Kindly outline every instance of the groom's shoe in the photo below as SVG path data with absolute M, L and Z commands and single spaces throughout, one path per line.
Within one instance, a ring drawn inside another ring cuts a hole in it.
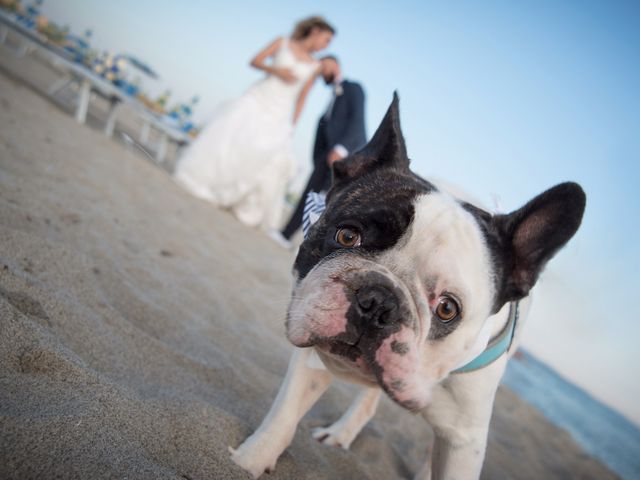
M 280 231 L 275 230 L 271 230 L 267 233 L 271 239 L 283 248 L 287 250 L 291 250 L 293 245 L 291 241 L 286 238 Z

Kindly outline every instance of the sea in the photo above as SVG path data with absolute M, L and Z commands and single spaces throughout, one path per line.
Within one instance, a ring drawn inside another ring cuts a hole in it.
M 510 361 L 502 382 L 526 401 L 537 409 L 555 425 L 569 432 L 575 440 L 583 449 L 625 480 L 640 480 L 640 428 L 618 413 L 560 375 L 547 365 L 525 350 L 521 349 Z

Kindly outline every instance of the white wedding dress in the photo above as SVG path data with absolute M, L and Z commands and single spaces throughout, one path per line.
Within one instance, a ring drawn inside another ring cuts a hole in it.
M 294 107 L 302 88 L 318 68 L 318 61 L 305 61 L 298 59 L 290 49 L 286 37 L 273 59 L 273 66 L 287 68 L 296 76 L 296 82 L 288 83 L 273 75 L 269 76 L 253 85 L 240 97 L 223 105 L 179 160 L 174 175 L 177 181 L 195 195 L 230 210 L 242 222 L 251 226 L 259 226 L 266 230 L 280 228 L 287 183 L 291 180 L 295 172 L 292 142 Z

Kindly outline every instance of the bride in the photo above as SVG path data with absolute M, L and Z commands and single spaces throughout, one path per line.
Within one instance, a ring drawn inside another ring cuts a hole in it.
M 249 88 L 242 96 L 223 105 L 178 162 L 174 175 L 177 181 L 195 195 L 230 210 L 241 222 L 267 230 L 279 228 L 287 183 L 292 179 L 295 169 L 292 146 L 293 129 L 300 115 L 306 98 L 319 72 L 319 63 L 312 54 L 328 47 L 336 30 L 321 17 L 312 17 L 301 21 L 296 25 L 290 38 L 282 37 L 275 40 L 252 59 L 251 66 L 266 72 L 268 76 Z

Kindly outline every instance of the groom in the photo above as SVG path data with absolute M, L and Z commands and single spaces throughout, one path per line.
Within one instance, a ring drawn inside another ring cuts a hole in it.
M 327 191 L 331 184 L 331 165 L 363 146 L 366 142 L 364 119 L 364 108 L 365 96 L 362 87 L 357 83 L 343 79 L 339 62 L 335 56 L 326 56 L 321 59 L 321 74 L 326 84 L 333 87 L 333 97 L 324 115 L 320 118 L 317 130 L 313 153 L 314 169 L 295 210 L 288 223 L 282 231 L 271 232 L 271 237 L 284 248 L 291 248 L 291 238 L 301 226 L 306 197 L 311 192 L 318 192 Z

